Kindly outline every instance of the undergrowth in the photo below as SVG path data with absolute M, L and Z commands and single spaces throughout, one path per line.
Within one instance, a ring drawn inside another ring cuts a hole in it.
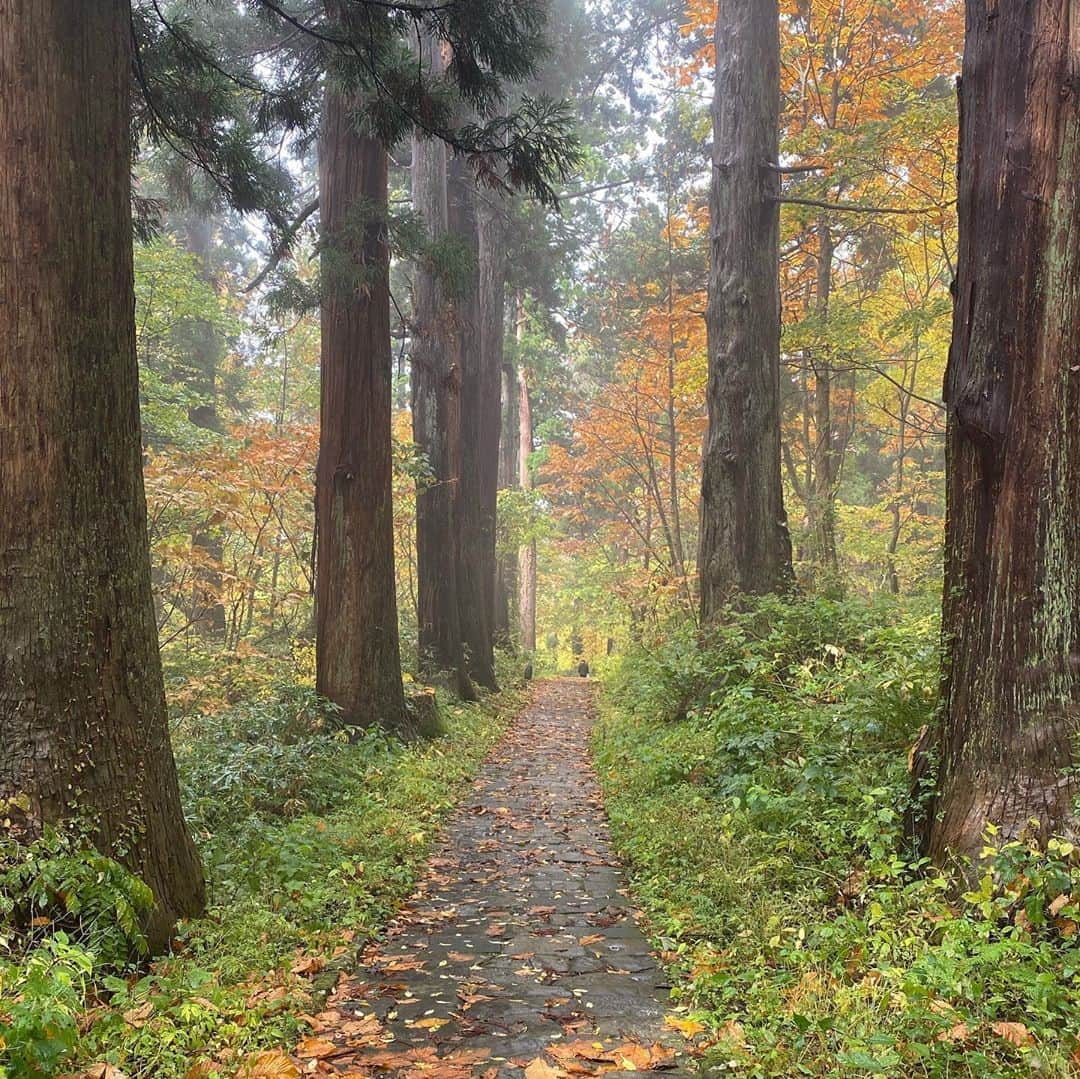
M 188 714 L 175 724 L 174 741 L 185 807 L 204 862 L 211 899 L 207 917 L 181 925 L 173 955 L 148 964 L 138 924 L 152 898 L 143 884 L 72 835 L 49 834 L 31 846 L 0 840 L 0 1079 L 40 1079 L 92 1063 L 108 1063 L 130 1077 L 231 1076 L 246 1053 L 291 1043 L 314 994 L 334 980 L 333 967 L 347 964 L 412 891 L 437 829 L 501 732 L 517 698 L 511 693 L 471 706 L 441 701 L 446 734 L 433 742 L 408 746 L 375 731 L 351 741 L 309 688 L 256 682 L 257 698 L 213 712 Z
M 908 802 L 907 751 L 934 708 L 938 673 L 936 616 L 858 601 L 765 602 L 749 613 L 733 615 L 705 647 L 688 628 L 628 657 L 608 682 L 596 747 L 617 846 L 631 865 L 634 886 L 673 977 L 690 1034 L 701 1025 L 708 1065 L 742 1076 L 960 1076 L 1069 1075 L 1080 1055 L 1078 998 L 1080 866 L 1072 845 L 1054 841 L 1045 855 L 1017 843 L 1002 846 L 974 891 L 914 860 L 902 832 Z

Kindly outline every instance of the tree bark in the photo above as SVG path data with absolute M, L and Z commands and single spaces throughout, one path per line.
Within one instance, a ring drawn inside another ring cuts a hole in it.
M 391 412 L 392 370 L 387 229 L 388 165 L 386 151 L 377 141 L 357 134 L 349 101 L 331 83 L 326 90 L 320 145 L 320 187 L 323 292 L 321 314 L 321 433 L 316 485 L 316 615 L 317 691 L 340 707 L 345 724 L 358 727 L 378 724 L 393 731 L 408 731 L 401 672 L 394 557 Z
M 468 673 L 462 636 L 459 593 L 460 541 L 460 496 L 462 471 L 461 410 L 462 370 L 455 311 L 449 305 L 436 268 L 421 264 L 415 270 L 412 399 L 414 439 L 428 461 L 434 480 L 417 492 L 417 556 L 419 661 L 421 670 L 429 677 L 446 678 L 464 700 L 476 696 Z M 413 201 L 434 242 L 446 237 L 449 227 L 446 144 L 440 140 L 416 135 L 413 144 Z
M 537 545 L 535 539 L 530 539 L 519 551 L 519 604 L 520 632 L 523 650 L 530 655 L 536 652 L 536 601 Z M 524 491 L 531 491 L 533 487 L 530 457 L 534 450 L 531 399 L 526 373 L 521 369 L 518 376 L 519 406 L 519 486 Z M 523 324 L 522 317 L 519 311 L 519 334 Z
M 1073 763 L 1080 705 L 1080 341 L 1075 330 L 1080 323 L 1080 15 L 1073 0 L 969 0 L 961 93 L 960 232 L 953 339 L 946 376 L 948 500 L 943 628 L 946 655 L 938 746 L 938 793 L 923 834 L 933 859 L 978 855 L 986 822 L 994 822 L 1006 839 L 1018 835 L 1034 820 L 1043 841 L 1056 831 L 1076 832 L 1072 808 L 1078 780 L 1063 771 Z
M 512 363 L 504 363 L 501 372 L 501 388 L 502 410 L 499 455 L 499 490 L 513 489 L 518 485 L 519 431 L 517 375 Z M 507 551 L 498 558 L 496 575 L 494 625 L 495 642 L 505 648 L 513 648 L 514 636 L 513 630 L 518 584 L 518 560 L 516 551 Z
M 497 498 L 500 418 L 500 377 L 502 345 L 504 250 L 495 214 L 489 207 L 480 219 L 476 183 L 466 159 L 455 156 L 449 163 L 448 194 L 450 231 L 459 237 L 474 262 L 464 294 L 455 301 L 458 355 L 462 374 L 461 427 L 462 463 L 459 506 L 460 540 L 459 609 L 468 673 L 475 684 L 491 690 L 497 689 L 494 664 L 493 627 L 495 576 L 495 522 Z
M 702 618 L 709 621 L 739 593 L 785 592 L 792 586 L 791 546 L 782 496 L 779 387 L 779 181 L 774 166 L 778 159 L 780 91 L 779 20 L 777 0 L 720 0 L 716 27 L 717 61 L 713 110 L 714 138 L 710 208 L 712 235 L 707 314 L 709 373 L 707 396 L 709 419 L 704 451 L 699 566 Z
M 810 493 L 811 525 L 815 561 L 835 582 L 838 571 L 838 557 L 836 535 L 836 487 L 838 476 L 838 466 L 832 414 L 832 372 L 828 325 L 832 280 L 832 269 L 835 243 L 828 221 L 822 217 L 817 226 L 818 239 L 816 309 L 823 333 L 822 345 L 814 358 L 815 391 L 814 396 L 814 419 L 815 435 L 812 489 Z
M 152 597 L 143 481 L 135 336 L 130 173 L 130 8 L 127 0 L 9 0 L 0 19 L 0 483 L 4 507 L 0 526 L 0 802 L 23 795 L 29 807 L 15 829 L 32 836 L 43 825 L 79 816 L 91 825 L 96 844 L 144 878 L 158 904 L 146 928 L 152 948 L 165 946 L 177 917 L 198 915 L 205 903 L 198 856 L 185 828 L 169 735 Z
M 197 428 L 221 435 L 221 422 L 217 406 L 218 370 L 224 349 L 222 340 L 211 321 L 195 320 L 184 335 L 188 353 L 196 369 L 193 388 L 204 394 L 205 402 L 189 408 L 189 421 Z M 223 542 L 209 527 L 196 531 L 192 536 L 192 545 L 205 553 L 208 564 L 198 568 L 193 588 L 190 618 L 197 631 L 212 637 L 223 638 L 226 630 L 226 613 L 222 598 L 222 576 L 219 568 L 223 557 Z M 198 260 L 201 279 L 215 289 L 217 284 L 211 263 L 213 227 L 207 213 L 193 208 L 184 223 L 188 250 Z

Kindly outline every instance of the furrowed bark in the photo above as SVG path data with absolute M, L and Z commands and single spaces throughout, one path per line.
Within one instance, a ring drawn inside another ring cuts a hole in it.
M 522 649 L 530 655 L 536 652 L 536 618 L 537 542 L 532 538 L 521 548 L 518 555 L 519 575 L 519 612 Z M 518 375 L 519 407 L 519 486 L 526 491 L 533 490 L 533 485 L 530 458 L 535 449 L 533 432 L 531 398 L 526 374 L 523 369 Z M 523 325 L 522 317 L 519 313 L 519 334 Z
M 969 0 L 961 96 L 960 239 L 953 338 L 946 377 L 948 501 L 943 627 L 945 652 L 937 793 L 921 837 L 935 861 L 978 855 L 987 823 L 994 823 L 1005 838 L 1017 837 L 1035 822 L 1040 840 L 1057 831 L 1076 833 L 1073 805 L 1078 780 L 1062 771 L 1073 764 L 1080 706 L 1080 335 L 1080 13 L 1072 0 Z
M 385 149 L 375 140 L 357 134 L 350 101 L 331 82 L 326 89 L 320 145 L 320 189 L 323 293 L 321 313 L 322 343 L 321 431 L 316 493 L 317 538 L 316 585 L 317 691 L 339 706 L 349 726 L 379 726 L 410 734 L 402 684 L 394 559 L 391 409 L 392 379 L 387 212 L 388 159 Z
M 494 223 L 488 211 L 481 226 L 475 178 L 466 160 L 456 157 L 449 162 L 448 185 L 449 225 L 451 232 L 460 237 L 474 262 L 464 294 L 454 303 L 457 327 L 457 353 L 462 373 L 461 428 L 462 463 L 459 506 L 460 543 L 459 602 L 461 629 L 469 677 L 478 685 L 491 690 L 497 689 L 494 666 L 493 625 L 495 574 L 495 521 L 497 494 L 500 415 L 500 373 L 502 346 L 502 311 L 498 308 L 502 293 L 493 277 L 501 276 L 504 255 L 501 246 L 492 247 Z
M 503 363 L 501 373 L 502 415 L 499 454 L 499 491 L 516 487 L 518 483 L 518 451 L 519 429 L 517 375 L 512 363 Z M 516 551 L 504 552 L 498 559 L 495 590 L 494 635 L 496 643 L 507 648 L 513 648 L 515 635 L 513 631 L 518 585 L 518 560 Z
M 707 314 L 709 373 L 707 396 L 709 420 L 704 449 L 699 565 L 702 619 L 708 622 L 739 593 L 786 592 L 792 584 L 791 546 L 782 496 L 779 406 L 779 178 L 773 167 L 778 159 L 780 91 L 778 6 L 776 0 L 720 0 L 716 27 L 717 63 L 715 82 L 713 168 L 710 203 L 712 236 Z
M 417 571 L 420 668 L 429 677 L 446 678 L 462 699 L 473 699 L 476 694 L 468 674 L 462 636 L 459 595 L 460 539 L 460 496 L 462 471 L 461 412 L 462 375 L 458 317 L 448 302 L 436 268 L 420 264 L 415 272 L 412 400 L 414 440 L 427 457 L 434 479 L 417 492 Z M 413 203 L 426 223 L 431 240 L 440 240 L 448 233 L 447 148 L 441 140 L 415 136 L 413 146 Z
M 146 928 L 152 949 L 166 946 L 176 917 L 200 914 L 205 901 L 201 867 L 185 826 L 169 735 L 152 596 L 143 480 L 135 335 L 130 172 L 131 34 L 128 0 L 9 0 L 0 19 L 0 492 L 0 801 L 25 798 L 26 810 L 5 809 L 18 835 L 33 836 L 44 825 L 80 818 L 101 850 L 118 858 L 150 885 L 158 905 Z

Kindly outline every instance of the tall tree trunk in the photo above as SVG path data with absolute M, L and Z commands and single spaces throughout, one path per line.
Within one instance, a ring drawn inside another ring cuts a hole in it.
M 316 493 L 317 556 L 316 569 L 317 690 L 340 707 L 345 722 L 352 726 L 380 725 L 392 730 L 406 730 L 407 720 L 402 682 L 395 579 L 391 423 L 392 363 L 390 332 L 389 255 L 387 240 L 388 160 L 380 143 L 357 133 L 350 102 L 331 83 L 326 90 L 320 145 L 320 197 L 323 261 L 321 427 Z
M 464 700 L 476 697 L 468 672 L 462 638 L 459 598 L 460 534 L 459 511 L 462 468 L 461 415 L 462 374 L 454 313 L 448 303 L 436 269 L 422 264 L 416 268 L 414 292 L 413 377 L 412 383 L 414 439 L 428 459 L 434 480 L 417 492 L 417 551 L 419 664 L 427 676 L 449 677 L 452 686 Z M 446 236 L 448 230 L 447 149 L 441 140 L 415 136 L 413 148 L 413 201 L 434 242 Z
M 830 345 L 827 327 L 831 297 L 832 271 L 835 244 L 828 221 L 822 217 L 817 226 L 818 238 L 816 312 L 824 333 L 823 342 L 814 359 L 815 390 L 814 397 L 814 423 L 815 433 L 813 475 L 811 498 L 812 519 L 811 523 L 815 561 L 835 580 L 838 570 L 838 559 L 835 520 L 836 515 L 835 504 L 838 467 L 832 412 L 832 370 Z
M 672 224 L 674 216 L 672 195 L 669 190 L 666 195 L 667 271 L 667 293 L 666 297 L 668 332 L 666 422 L 668 502 L 667 513 L 670 518 L 672 562 L 673 571 L 680 580 L 680 587 L 685 587 L 686 567 L 678 477 L 678 455 L 679 443 L 677 419 L 676 384 L 678 353 L 675 331 L 675 284 L 674 241 L 672 233 Z
M 535 539 L 530 539 L 519 551 L 519 604 L 520 632 L 523 650 L 530 655 L 536 652 L 536 603 L 537 547 Z M 531 398 L 526 374 L 523 368 L 519 373 L 519 485 L 523 491 L 531 491 L 533 487 L 530 457 L 534 450 Z M 519 303 L 518 332 L 520 336 L 523 326 L 523 319 Z
M 778 156 L 780 92 L 778 0 L 719 0 L 716 29 L 717 59 L 713 110 L 714 140 L 710 209 L 712 234 L 707 314 L 709 373 L 707 396 L 709 419 L 704 451 L 699 564 L 702 618 L 709 621 L 738 593 L 784 592 L 792 585 L 791 544 L 783 505 L 780 436 L 779 371 L 780 304 L 778 274 L 779 251 Z
M 938 861 L 954 855 L 978 855 L 986 822 L 994 822 L 1007 839 L 1037 820 L 1041 840 L 1060 828 L 1074 833 L 1073 802 L 1077 789 L 1073 750 L 1080 714 L 1080 381 L 1080 62 L 1080 20 L 1074 0 L 969 0 L 961 95 L 960 240 L 953 338 L 946 377 L 948 500 L 943 628 L 946 657 L 939 738 L 938 798 L 927 819 L 928 852 Z
M 221 434 L 221 422 L 217 406 L 217 377 L 224 346 L 214 324 L 205 320 L 194 320 L 185 336 L 189 354 L 198 369 L 192 388 L 203 395 L 204 401 L 189 408 L 188 419 L 195 427 L 217 434 Z M 191 618 L 197 630 L 210 636 L 224 637 L 226 625 L 226 613 L 222 598 L 222 576 L 219 568 L 223 557 L 223 544 L 220 536 L 205 528 L 192 534 L 192 545 L 204 552 L 208 564 L 198 567 L 193 588 Z M 210 259 L 213 234 L 212 223 L 206 214 L 193 209 L 184 226 L 188 249 L 198 261 L 200 276 L 207 285 L 215 287 L 216 283 Z
M 485 455 L 485 494 L 489 531 L 485 533 L 489 589 L 489 614 L 493 644 L 507 645 L 509 641 L 509 615 L 503 561 L 497 555 L 498 515 L 498 493 L 507 480 L 507 455 L 503 449 L 505 393 L 506 276 L 507 272 L 506 236 L 506 206 L 488 194 L 479 198 L 481 347 L 487 400 L 484 436 L 487 443 Z
M 462 468 L 459 494 L 460 526 L 459 611 L 468 672 L 474 683 L 491 690 L 497 689 L 494 665 L 493 626 L 495 575 L 495 521 L 497 498 L 500 415 L 500 375 L 502 344 L 501 280 L 504 252 L 490 210 L 484 212 L 483 232 L 478 212 L 478 196 L 475 179 L 465 158 L 455 157 L 449 163 L 448 189 L 449 227 L 475 261 L 465 291 L 455 302 L 458 354 L 462 375 L 461 426 Z M 498 288 L 492 276 L 499 276 Z
M 0 801 L 24 795 L 30 808 L 14 825 L 27 835 L 77 814 L 93 823 L 95 842 L 144 878 L 158 903 L 147 929 L 152 947 L 164 946 L 177 916 L 197 915 L 205 905 L 201 868 L 184 823 L 169 735 L 150 581 L 135 342 L 130 166 L 130 8 L 127 0 L 10 0 L 0 23 L 0 405 L 0 655 Z
M 499 456 L 499 490 L 513 489 L 518 485 L 519 461 L 519 429 L 517 376 L 513 364 L 504 362 L 501 373 L 501 389 L 502 411 Z M 498 557 L 495 593 L 494 634 L 496 643 L 506 648 L 512 647 L 514 639 L 513 627 L 518 585 L 518 559 L 516 551 L 506 551 Z

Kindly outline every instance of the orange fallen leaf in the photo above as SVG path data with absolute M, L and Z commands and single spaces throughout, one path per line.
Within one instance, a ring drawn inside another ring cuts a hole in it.
M 542 1058 L 537 1058 L 528 1064 L 524 1071 L 525 1079 L 559 1079 L 564 1073 L 559 1069 L 551 1066 Z
M 272 1051 L 263 1051 L 246 1056 L 237 1073 L 237 1079 L 300 1079 L 301 1072 L 296 1063 L 283 1053 Z
M 970 1040 L 971 1032 L 969 1025 L 963 1022 L 959 1022 L 947 1030 L 939 1033 L 936 1037 L 937 1041 L 949 1044 L 965 1044 Z
M 299 1057 L 321 1059 L 334 1055 L 339 1051 L 337 1045 L 330 1041 L 316 1037 L 304 1039 L 297 1047 L 296 1053 Z
M 1000 1021 L 991 1024 L 991 1030 L 1004 1040 L 1017 1047 L 1024 1047 L 1034 1044 L 1034 1038 L 1024 1024 L 1016 1022 Z
M 321 971 L 325 967 L 325 962 L 321 957 L 313 956 L 301 957 L 292 967 L 291 971 L 294 975 L 303 976 L 310 976 Z
M 579 944 L 584 947 L 586 947 L 600 943 L 601 943 L 605 940 L 605 936 L 602 934 L 590 934 L 579 939 Z

